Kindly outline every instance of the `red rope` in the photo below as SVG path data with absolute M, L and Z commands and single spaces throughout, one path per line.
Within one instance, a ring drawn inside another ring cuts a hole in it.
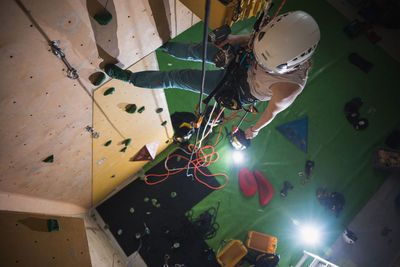
M 272 19 L 270 20 L 273 20 L 277 15 L 281 9 L 284 4 L 286 0 L 283 0 L 279 8 Z

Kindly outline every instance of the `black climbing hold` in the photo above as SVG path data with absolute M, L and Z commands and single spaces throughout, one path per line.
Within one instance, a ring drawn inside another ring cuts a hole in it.
M 50 156 L 49 156 L 45 159 L 42 161 L 48 163 L 52 163 L 54 160 L 54 156 L 52 155 Z
M 97 72 L 93 74 L 89 77 L 89 79 L 92 83 L 93 85 L 98 86 L 104 82 L 106 77 L 106 75 L 102 72 Z
M 121 149 L 120 152 L 125 152 L 127 148 L 128 147 L 125 147 Z
M 138 113 L 142 113 L 145 109 L 145 108 L 143 105 L 138 111 Z
M 129 146 L 131 143 L 132 139 L 130 138 L 126 139 L 124 142 L 125 146 Z
M 348 60 L 353 64 L 360 68 L 360 69 L 366 73 L 368 73 L 371 69 L 373 67 L 373 63 L 370 62 L 365 59 L 358 54 L 353 52 L 348 56 Z
M 112 87 L 108 89 L 104 92 L 104 96 L 113 94 L 115 92 L 115 88 L 113 87 Z
M 125 107 L 125 111 L 132 114 L 136 112 L 137 106 L 134 104 L 129 104 Z
M 111 178 L 115 178 L 116 176 L 114 173 L 111 177 Z
M 55 219 L 48 219 L 47 221 L 48 231 L 51 232 L 55 231 L 59 231 L 60 228 L 59 227 L 58 221 Z
M 171 140 L 166 140 L 165 142 L 167 145 L 170 141 Z
M 103 26 L 108 24 L 112 19 L 112 14 L 111 14 L 107 12 L 108 13 L 105 13 L 95 14 L 93 18 L 101 25 L 103 25 Z
M 112 142 L 112 140 L 107 141 L 104 145 L 105 146 L 109 146 Z
M 161 113 L 163 110 L 163 108 L 157 108 L 156 111 L 156 113 Z
M 163 121 L 161 125 L 164 126 L 167 124 L 167 121 Z

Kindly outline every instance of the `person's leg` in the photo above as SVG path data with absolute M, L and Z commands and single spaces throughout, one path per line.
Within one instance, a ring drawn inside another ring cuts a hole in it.
M 203 53 L 203 46 L 201 43 L 179 42 L 168 42 L 161 47 L 160 50 L 176 58 L 185 60 L 196 61 L 202 61 Z M 212 59 L 219 49 L 212 44 L 208 43 L 207 47 L 207 51 L 206 62 L 213 64 Z
M 133 73 L 130 76 L 129 81 L 135 86 L 144 88 L 155 89 L 177 88 L 191 91 L 196 92 L 200 92 L 201 86 L 201 70 L 184 69 L 182 70 L 160 71 L 145 71 Z M 212 92 L 224 76 L 226 71 L 222 70 L 215 70 L 213 71 L 207 71 L 205 78 L 204 93 L 208 95 Z

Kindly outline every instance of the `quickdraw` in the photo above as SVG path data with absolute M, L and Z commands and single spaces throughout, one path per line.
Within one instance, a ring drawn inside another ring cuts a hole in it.
M 52 51 L 57 57 L 61 59 L 68 69 L 67 71 L 67 75 L 70 79 L 74 80 L 79 78 L 79 75 L 76 69 L 73 68 L 69 63 L 65 56 L 65 54 L 63 50 L 59 47 L 59 41 L 51 41 L 50 46 Z

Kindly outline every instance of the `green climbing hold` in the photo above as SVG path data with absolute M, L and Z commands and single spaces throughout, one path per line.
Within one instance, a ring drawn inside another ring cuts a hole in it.
M 98 86 L 104 82 L 106 78 L 106 75 L 102 72 L 98 72 L 96 76 L 97 76 L 93 82 L 92 81 L 93 85 Z
M 56 219 L 48 219 L 47 222 L 48 230 L 49 232 L 58 231 L 60 230 L 58 222 Z
M 161 206 L 162 205 L 158 203 L 156 204 L 155 205 L 156 208 L 160 208 Z
M 113 140 L 111 140 L 107 141 L 104 145 L 104 146 L 108 146 L 111 145 L 112 141 Z
M 150 199 L 147 197 L 145 197 L 144 200 L 144 202 L 149 202 Z
M 136 112 L 137 106 L 134 104 L 129 104 L 125 107 L 125 111 L 132 114 Z
M 125 146 L 129 146 L 131 143 L 132 139 L 130 138 L 126 139 L 124 142 Z
M 167 145 L 170 141 L 171 140 L 166 140 L 165 142 Z
M 138 113 L 142 113 L 145 109 L 145 108 L 143 105 L 138 111 Z
M 53 163 L 54 159 L 54 156 L 52 155 L 50 156 L 49 156 L 45 159 L 42 161 L 48 163 Z
M 157 203 L 157 199 L 154 198 L 152 199 L 151 200 L 154 205 Z
M 164 126 L 167 124 L 167 121 L 163 121 L 161 125 Z
M 113 87 L 112 87 L 108 89 L 104 92 L 103 96 L 104 94 L 104 96 L 113 94 L 115 92 L 115 88 Z
M 128 147 L 125 147 L 121 149 L 120 152 L 125 152 L 127 148 Z
M 179 248 L 180 247 L 180 243 L 176 242 L 173 244 L 173 248 Z
M 174 198 L 178 195 L 177 194 L 176 192 L 171 192 L 170 196 L 172 197 L 170 198 Z
M 156 113 L 161 113 L 163 110 L 163 108 L 157 108 L 156 111 Z
M 111 15 L 108 11 L 107 13 L 95 14 L 93 18 L 101 25 L 103 25 L 103 26 L 108 24 L 112 19 L 112 13 Z

